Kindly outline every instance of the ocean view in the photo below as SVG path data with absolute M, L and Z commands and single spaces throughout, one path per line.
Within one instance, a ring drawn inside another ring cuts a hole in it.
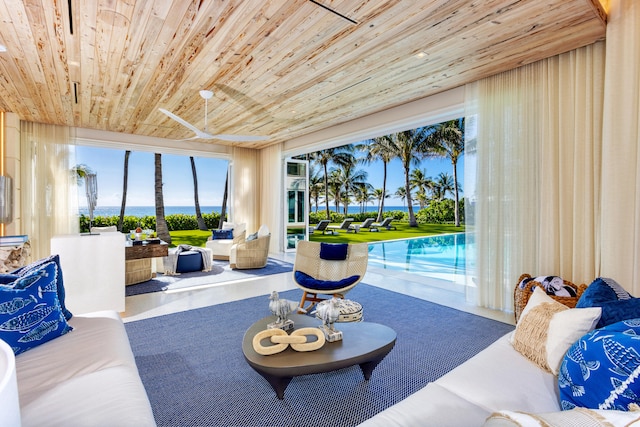
M 155 206 L 127 206 L 125 210 L 125 216 L 134 216 L 138 217 L 151 216 L 155 216 Z M 165 215 L 180 214 L 195 215 L 195 206 L 165 206 Z M 94 217 L 101 216 L 118 216 L 120 213 L 120 206 L 107 206 L 103 207 L 99 206 L 94 210 Z M 201 214 L 216 212 L 219 213 L 221 210 L 221 206 L 201 206 Z M 407 206 L 385 206 L 385 211 L 392 211 L 394 210 L 407 211 Z M 351 206 L 347 209 L 349 213 L 360 213 L 360 206 Z M 377 206 L 367 206 L 364 211 L 371 212 L 377 212 Z M 88 208 L 80 208 L 78 213 L 88 216 Z

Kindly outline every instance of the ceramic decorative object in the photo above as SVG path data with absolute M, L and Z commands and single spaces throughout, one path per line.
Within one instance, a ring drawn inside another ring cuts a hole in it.
M 268 324 L 267 329 L 280 329 L 287 331 L 294 328 L 294 320 L 288 319 L 288 315 L 293 311 L 297 309 L 298 304 L 296 302 L 284 299 L 280 299 L 277 292 L 273 291 L 269 298 L 269 309 L 276 317 L 276 321 Z
M 324 323 L 319 327 L 323 332 L 327 342 L 333 342 L 341 340 L 343 336 L 341 331 L 335 329 L 334 324 L 340 317 L 339 300 L 333 296 L 331 299 L 319 304 L 314 312 L 316 317 Z

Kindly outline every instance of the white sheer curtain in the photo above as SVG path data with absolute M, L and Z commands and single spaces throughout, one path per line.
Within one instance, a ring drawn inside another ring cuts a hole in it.
M 247 235 L 256 231 L 260 225 L 259 222 L 259 202 L 258 184 L 259 177 L 258 173 L 259 155 L 259 151 L 254 149 L 234 147 L 232 154 L 232 178 L 230 188 L 231 193 L 233 222 L 241 222 L 247 224 Z
M 475 187 L 466 187 L 468 227 L 476 242 L 475 267 L 472 271 L 476 303 L 480 306 L 503 310 L 513 310 L 513 289 L 520 274 L 557 274 L 575 282 L 591 281 L 598 271 L 597 225 L 599 220 L 598 198 L 600 182 L 600 138 L 604 67 L 604 43 L 598 43 L 485 79 L 467 86 L 466 101 L 467 123 L 471 124 L 465 164 L 466 172 L 475 176 Z
M 72 141 L 70 128 L 22 121 L 21 126 L 21 200 L 23 233 L 29 235 L 32 249 L 32 260 L 50 255 L 50 238 L 56 235 L 78 233 L 79 229 L 77 207 L 77 182 L 73 170 L 75 163 L 75 151 Z
M 282 144 L 275 144 L 264 149 L 260 150 L 260 161 L 259 182 L 257 186 L 259 195 L 259 202 L 260 224 L 266 224 L 269 228 L 271 233 L 270 246 L 270 251 L 275 252 L 283 250 L 281 243 L 283 234 L 283 227 L 282 206 L 283 186 L 282 177 L 283 173 L 282 156 Z
M 604 119 L 602 159 L 602 199 L 601 232 L 602 236 L 601 275 L 615 279 L 636 297 L 640 295 L 640 107 L 640 3 L 636 0 L 611 0 L 607 33 L 607 42 Z

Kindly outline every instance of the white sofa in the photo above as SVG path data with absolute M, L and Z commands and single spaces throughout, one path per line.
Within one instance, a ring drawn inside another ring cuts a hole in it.
M 22 427 L 35 426 L 124 426 L 139 427 L 156 425 L 148 398 L 139 374 L 123 323 L 116 312 L 107 311 L 74 316 L 68 321 L 74 330 L 15 357 Z
M 600 308 L 558 309 L 545 324 L 538 321 L 548 314 L 542 304 L 551 301 L 544 292 L 537 289 L 524 310 L 516 331 L 507 334 L 467 361 L 415 393 L 364 422 L 360 427 L 427 426 L 447 427 L 500 426 L 566 426 L 569 420 L 581 419 L 582 423 L 574 423 L 568 425 L 593 426 L 640 426 L 640 412 L 632 412 L 612 410 L 589 410 L 582 408 L 561 411 L 558 377 L 562 360 L 572 344 L 594 328 L 600 317 Z M 546 365 L 552 372 L 543 369 L 531 360 L 531 352 L 544 355 Z M 528 334 L 532 325 L 538 328 L 544 328 L 544 334 Z M 529 310 L 533 313 L 527 320 L 525 316 Z M 544 424 L 540 424 L 540 418 L 544 418 Z M 537 305 L 541 311 L 533 310 Z

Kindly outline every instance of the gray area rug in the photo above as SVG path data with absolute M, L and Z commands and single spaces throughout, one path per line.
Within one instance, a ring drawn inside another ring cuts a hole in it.
M 229 261 L 213 260 L 211 272 L 196 272 L 182 273 L 178 275 L 165 275 L 160 273 L 154 278 L 148 281 L 133 285 L 126 286 L 125 291 L 126 296 L 130 296 L 154 292 L 208 285 L 218 283 L 274 274 L 292 271 L 293 265 L 285 261 L 272 258 L 268 258 L 267 264 L 264 268 L 254 269 L 232 270 L 229 266 Z
M 271 386 L 246 363 L 241 348 L 244 332 L 256 321 L 269 315 L 267 289 L 264 296 L 127 323 L 126 327 L 142 380 L 149 396 L 158 426 L 354 426 L 408 396 L 457 366 L 506 333 L 513 330 L 513 326 L 361 283 L 348 293 L 348 298 L 363 304 L 365 321 L 385 324 L 397 332 L 396 346 L 375 369 L 369 381 L 365 381 L 358 366 L 327 373 L 295 377 L 286 389 L 284 400 L 278 400 Z M 293 290 L 281 293 L 281 298 L 298 301 L 303 291 Z

